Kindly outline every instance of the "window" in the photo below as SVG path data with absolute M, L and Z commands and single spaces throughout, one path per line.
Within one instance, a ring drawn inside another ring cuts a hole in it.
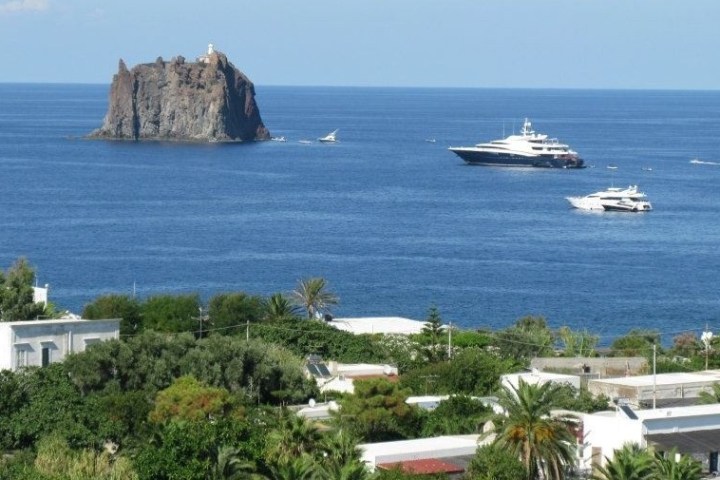
M 20 347 L 21 348 L 16 348 L 16 359 L 15 363 L 16 369 L 18 369 L 27 366 L 27 352 L 24 348 Z
M 50 361 L 50 348 L 48 347 L 43 347 L 42 350 L 42 361 L 41 365 L 44 367 L 49 365 Z

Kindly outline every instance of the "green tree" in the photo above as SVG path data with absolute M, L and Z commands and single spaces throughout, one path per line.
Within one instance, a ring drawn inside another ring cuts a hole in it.
M 155 400 L 155 406 L 150 415 L 150 420 L 157 423 L 165 422 L 169 420 L 202 421 L 223 416 L 233 409 L 233 403 L 228 391 L 222 388 L 208 387 L 191 376 L 184 376 L 175 380 L 172 385 L 158 393 Z
M 298 313 L 300 307 L 294 304 L 284 295 L 280 293 L 276 293 L 267 298 L 263 303 L 264 312 L 263 316 L 263 320 L 270 321 L 278 321 L 295 319 Z
M 567 424 L 550 416 L 559 387 L 549 382 L 541 385 L 529 384 L 521 379 L 517 388 L 507 385 L 498 393 L 499 403 L 505 411 L 505 415 L 496 415 L 494 420 L 496 431 L 495 445 L 508 450 L 522 460 L 529 480 L 534 480 L 539 478 L 560 480 L 564 478 L 565 467 L 571 464 L 573 457 L 573 446 L 576 441 Z
M 517 456 L 505 449 L 490 444 L 478 448 L 468 467 L 465 478 L 468 480 L 515 480 L 526 478 L 527 474 L 524 466 Z
M 120 318 L 120 333 L 123 335 L 129 335 L 139 333 L 143 328 L 141 314 L 140 303 L 135 299 L 127 295 L 112 294 L 100 296 L 85 306 L 82 313 L 82 317 L 88 319 L 111 319 Z
M 411 389 L 413 393 L 420 395 L 432 392 L 436 394 L 453 394 L 460 393 L 470 395 L 489 395 L 498 388 L 500 376 L 512 370 L 515 365 L 514 361 L 500 357 L 481 348 L 471 347 L 462 350 L 453 356 L 451 360 L 427 365 L 406 371 L 401 376 L 400 382 L 403 387 Z
M 564 409 L 579 412 L 590 413 L 607 410 L 610 405 L 610 399 L 605 395 L 594 396 L 585 388 L 578 389 L 568 384 L 561 384 L 558 389 L 554 400 L 555 408 Z
M 233 334 L 237 332 L 241 329 L 244 331 L 247 322 L 254 323 L 259 321 L 263 318 L 264 310 L 263 300 L 261 297 L 248 295 L 241 292 L 235 293 L 224 293 L 213 296 L 209 302 L 209 307 L 208 312 L 212 330 L 217 333 L 224 334 Z
M 266 456 L 270 458 L 274 458 L 282 456 L 295 457 L 305 454 L 310 454 L 315 451 L 321 439 L 321 435 L 318 428 L 303 417 L 299 416 L 294 413 L 283 408 L 278 426 L 267 435 Z
M 426 416 L 422 429 L 422 435 L 426 437 L 442 435 L 453 435 L 479 433 L 485 421 L 493 414 L 491 409 L 483 405 L 480 401 L 464 395 L 456 395 L 440 402 L 438 406 Z
M 700 462 L 689 456 L 685 455 L 678 455 L 676 450 L 673 449 L 664 455 L 659 452 L 655 452 L 654 465 L 656 474 L 656 478 L 660 478 L 664 480 L 700 480 L 702 472 L 702 466 Z
M 144 328 L 161 332 L 194 332 L 199 331 L 200 327 L 198 319 L 198 315 L 200 310 L 200 302 L 198 294 L 188 294 L 184 295 L 159 295 L 153 296 L 145 300 L 141 305 L 141 312 Z
M 621 449 L 615 451 L 612 459 L 606 458 L 605 465 L 597 467 L 597 471 L 593 476 L 593 480 L 649 480 L 657 478 L 653 458 L 646 450 L 642 449 L 636 444 L 627 444 Z
M 292 298 L 295 303 L 306 311 L 309 319 L 314 318 L 324 310 L 331 306 L 338 304 L 338 297 L 327 289 L 327 281 L 322 278 L 316 277 L 314 278 L 304 279 L 300 280 L 297 287 L 292 293 Z
M 422 329 L 422 334 L 429 338 L 430 345 L 427 351 L 428 358 L 431 362 L 442 357 L 439 346 L 439 340 L 443 332 L 442 320 L 438 309 L 434 306 L 430 307 L 427 319 Z
M 25 258 L 21 257 L 9 268 L 4 275 L 0 270 L 0 321 L 10 321 L 33 320 L 40 316 L 45 316 L 45 307 L 43 304 L 34 302 L 34 296 L 33 285 L 35 281 L 35 273 L 33 269 Z
M 383 378 L 364 379 L 354 381 L 355 394 L 344 397 L 340 401 L 340 410 L 335 415 L 335 420 L 340 428 L 349 430 L 352 435 L 365 441 L 369 442 L 386 441 L 415 437 L 419 429 L 419 415 L 416 409 L 408 405 L 405 401 L 409 395 L 410 391 L 400 389 L 397 385 Z
M 548 356 L 553 355 L 555 339 L 553 333 L 548 326 L 544 317 L 538 316 L 527 316 L 519 319 L 514 326 L 508 328 L 498 332 L 496 336 L 497 342 L 501 355 L 507 358 L 511 358 L 521 360 L 526 360 L 535 357 Z
M 614 356 L 647 356 L 652 354 L 653 345 L 660 345 L 660 337 L 658 332 L 654 330 L 633 329 L 628 334 L 613 341 L 611 347 L 611 351 Z
M 599 340 L 599 336 L 591 334 L 586 330 L 578 331 L 574 331 L 566 326 L 562 326 L 558 331 L 558 336 L 563 344 L 563 355 L 567 357 L 590 357 L 595 355 L 595 349 Z

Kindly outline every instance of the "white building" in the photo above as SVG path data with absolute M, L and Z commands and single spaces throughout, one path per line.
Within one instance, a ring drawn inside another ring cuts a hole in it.
M 720 404 L 681 407 L 643 410 L 634 410 L 628 406 L 620 406 L 616 411 L 602 412 L 583 415 L 583 436 L 585 444 L 583 463 L 586 468 L 602 465 L 606 462 L 605 458 L 613 459 L 615 450 L 621 449 L 626 443 L 634 443 L 644 448 L 651 447 L 658 451 L 669 451 L 675 447 L 679 453 L 700 455 L 705 458 L 704 470 L 709 471 L 718 471 L 718 451 L 720 451 Z
M 491 435 L 482 436 L 476 434 L 472 435 L 463 435 L 445 436 L 398 441 L 361 444 L 357 446 L 361 453 L 361 460 L 374 472 L 376 468 L 402 466 L 407 462 L 427 461 L 432 460 L 438 461 L 445 465 L 449 464 L 456 465 L 460 469 L 464 470 L 476 451 L 478 447 L 492 442 L 495 436 Z M 441 473 L 441 471 L 424 471 L 416 473 Z
M 49 320 L 0 322 L 0 369 L 16 370 L 28 366 L 45 366 L 50 363 L 62 361 L 70 353 L 82 352 L 91 344 L 106 340 L 119 338 L 119 319 L 103 320 L 87 320 L 71 318 Z
M 363 334 L 401 334 L 406 335 L 422 333 L 423 328 L 427 323 L 402 317 L 361 317 L 359 318 L 335 318 L 327 322 L 327 324 L 341 330 L 347 331 L 356 335 Z
M 306 367 L 318 385 L 321 392 L 325 393 L 330 391 L 344 393 L 354 393 L 354 380 L 358 379 L 379 378 L 379 377 L 386 378 L 391 381 L 396 381 L 398 377 L 398 368 L 390 365 L 376 364 L 341 364 L 333 361 L 326 364 L 326 369 L 321 368 L 323 364 L 316 364 L 309 363 Z
M 501 385 L 506 386 L 511 386 L 516 389 L 519 387 L 519 383 L 521 379 L 528 384 L 534 384 L 541 385 L 550 382 L 558 384 L 568 384 L 580 390 L 581 376 L 554 373 L 548 372 L 544 372 L 534 369 L 530 372 L 522 372 L 520 373 L 501 375 Z
M 622 399 L 636 408 L 658 406 L 670 406 L 687 405 L 696 403 L 700 392 L 712 390 L 712 385 L 720 381 L 720 370 L 708 370 L 699 372 L 685 373 L 673 373 L 600 379 L 593 379 L 588 381 L 588 391 L 594 395 L 604 394 L 611 399 Z

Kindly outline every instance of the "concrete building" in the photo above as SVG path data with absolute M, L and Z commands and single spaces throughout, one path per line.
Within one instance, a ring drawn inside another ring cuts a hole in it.
M 356 335 L 363 334 L 397 334 L 408 335 L 421 333 L 426 322 L 419 321 L 401 317 L 363 317 L 359 318 L 335 318 L 327 322 L 327 324 L 341 330 L 347 331 Z
M 568 384 L 580 390 L 581 378 L 576 375 L 570 375 L 539 371 L 536 369 L 531 370 L 533 371 L 502 375 L 501 378 L 501 385 L 506 386 L 511 386 L 516 389 L 518 388 L 521 378 L 525 383 L 532 384 L 544 384 L 550 382 L 560 384 Z
M 645 408 L 652 407 L 654 400 L 656 406 L 675 406 L 695 404 L 701 391 L 712 391 L 712 385 L 720 381 L 720 370 L 709 370 L 700 372 L 684 373 L 670 373 L 651 375 L 588 380 L 588 391 L 594 395 L 604 394 L 613 400 L 620 399 L 635 408 Z
M 564 373 L 575 374 L 588 377 L 595 378 L 615 377 L 633 375 L 647 374 L 649 370 L 648 360 L 643 357 L 536 357 L 531 360 L 531 367 L 543 371 L 553 371 L 559 373 Z
M 321 392 L 325 393 L 331 391 L 343 393 L 354 393 L 354 380 L 358 379 L 377 378 L 385 378 L 392 382 L 398 381 L 398 371 L 397 367 L 385 364 L 342 364 L 335 361 L 326 362 L 316 355 L 311 355 L 307 357 L 305 367 L 306 376 L 315 380 Z
M 583 432 L 584 444 L 582 466 L 588 469 L 603 464 L 614 457 L 614 451 L 620 449 L 627 443 L 634 443 L 644 448 L 652 448 L 656 451 L 669 451 L 675 448 L 681 453 L 704 458 L 704 470 L 712 472 L 718 470 L 718 451 L 720 451 L 720 404 L 643 410 L 634 410 L 628 406 L 621 406 L 614 411 L 585 414 L 583 418 Z
M 48 320 L 0 322 L 0 370 L 5 369 L 14 371 L 27 366 L 45 366 L 51 363 L 62 361 L 70 353 L 83 352 L 89 345 L 106 340 L 119 338 L 119 319 L 103 320 L 86 320 L 74 318 L 64 318 Z
M 362 444 L 357 447 L 361 452 L 361 460 L 367 465 L 370 470 L 399 468 L 407 472 L 434 474 L 438 473 L 457 474 L 464 472 L 478 447 L 493 442 L 494 435 L 455 435 L 409 440 Z

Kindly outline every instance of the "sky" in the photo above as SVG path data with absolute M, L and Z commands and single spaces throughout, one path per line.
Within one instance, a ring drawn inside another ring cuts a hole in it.
M 130 66 L 181 55 L 190 60 L 203 53 L 211 42 L 257 85 L 524 88 L 676 89 L 719 89 L 720 0 L 215 0 L 191 1 L 183 0 L 0 0 L 0 82 L 67 83 L 109 84 L 121 58 Z

